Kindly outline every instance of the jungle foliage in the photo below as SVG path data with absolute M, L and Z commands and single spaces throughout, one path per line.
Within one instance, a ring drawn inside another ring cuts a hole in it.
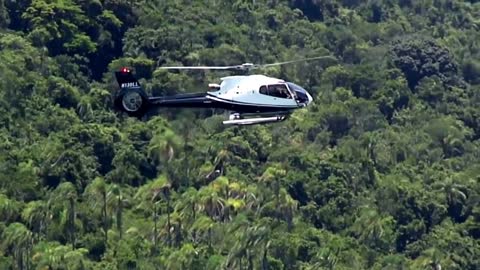
M 331 0 L 203 1 L 181 0 L 0 0 L 0 269 L 436 269 L 480 269 L 480 1 L 442 0 Z M 310 62 L 266 69 L 260 72 L 304 85 L 314 96 L 314 105 L 295 113 L 283 123 L 245 127 L 224 127 L 221 123 L 225 116 L 222 111 L 177 109 L 164 110 L 141 121 L 112 111 L 111 96 L 117 89 L 112 72 L 124 65 L 132 66 L 148 93 L 157 95 L 197 91 L 229 72 L 162 72 L 155 68 L 166 64 L 213 65 L 274 62 L 321 55 L 334 55 L 337 60 Z

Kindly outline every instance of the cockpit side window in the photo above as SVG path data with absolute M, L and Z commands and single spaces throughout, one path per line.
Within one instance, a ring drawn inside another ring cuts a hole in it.
M 259 91 L 261 94 L 268 95 L 268 91 L 266 86 L 261 86 Z
M 292 98 L 290 94 L 286 85 L 284 84 L 274 84 L 276 85 L 261 86 L 259 92 L 262 94 L 280 98 L 285 98 L 290 99 Z

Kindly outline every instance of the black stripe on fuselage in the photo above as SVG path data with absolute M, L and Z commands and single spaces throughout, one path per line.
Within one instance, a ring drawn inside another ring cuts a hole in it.
M 196 93 L 192 94 L 181 94 L 172 96 L 158 97 L 149 97 L 150 105 L 161 107 L 179 107 L 202 108 L 216 108 L 229 110 L 241 113 L 272 112 L 283 111 L 289 111 L 296 108 L 289 106 L 272 106 L 238 102 L 223 99 L 213 96 L 215 99 L 208 98 L 209 93 Z

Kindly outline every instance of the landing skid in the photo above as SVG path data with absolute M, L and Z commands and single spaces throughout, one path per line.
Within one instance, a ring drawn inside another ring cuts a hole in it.
M 229 120 L 223 121 L 223 124 L 228 125 L 249 125 L 265 123 L 280 122 L 286 119 L 287 115 L 285 114 L 266 117 L 258 117 L 244 118 L 238 113 L 234 113 L 230 114 Z

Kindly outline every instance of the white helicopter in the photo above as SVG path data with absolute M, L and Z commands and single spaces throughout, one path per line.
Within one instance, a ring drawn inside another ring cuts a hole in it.
M 141 117 L 151 109 L 155 107 L 186 107 L 209 108 L 219 108 L 231 111 L 230 118 L 222 123 L 228 125 L 248 125 L 284 121 L 293 110 L 308 106 L 313 100 L 312 96 L 302 87 L 294 83 L 262 75 L 248 75 L 223 77 L 220 84 L 213 83 L 209 84 L 210 91 L 200 93 L 180 94 L 171 96 L 151 97 L 147 96 L 129 69 L 125 67 L 115 73 L 117 81 L 121 89 L 114 99 L 115 107 L 131 116 Z M 249 63 L 231 66 L 177 66 L 161 67 L 158 69 L 179 70 L 193 69 L 204 70 L 248 70 L 311 60 L 326 58 L 325 56 L 290 61 L 259 65 Z

